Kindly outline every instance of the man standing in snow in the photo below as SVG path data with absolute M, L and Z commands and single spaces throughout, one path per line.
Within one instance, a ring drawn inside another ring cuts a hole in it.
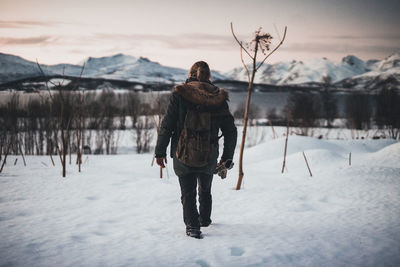
M 188 78 L 185 83 L 175 86 L 169 102 L 168 108 L 160 127 L 155 153 L 158 165 L 164 168 L 167 161 L 166 156 L 166 150 L 171 138 L 171 156 L 173 160 L 174 170 L 179 179 L 181 190 L 181 200 L 183 207 L 183 216 L 187 235 L 196 238 L 201 238 L 200 227 L 208 227 L 211 223 L 211 212 L 212 204 L 211 187 L 213 174 L 217 166 L 219 130 L 221 130 L 224 141 L 223 153 L 218 166 L 232 161 L 236 143 L 237 131 L 227 103 L 228 99 L 228 94 L 224 89 L 220 89 L 212 84 L 210 80 L 211 75 L 208 64 L 202 60 L 194 64 L 189 71 Z M 199 213 L 197 209 L 196 196 L 197 182 L 199 195 Z

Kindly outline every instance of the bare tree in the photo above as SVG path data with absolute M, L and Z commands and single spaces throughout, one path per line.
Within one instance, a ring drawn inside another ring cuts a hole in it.
M 375 116 L 375 121 L 379 128 L 387 128 L 389 132 L 390 137 L 394 139 L 400 139 L 400 95 L 393 89 L 388 89 L 384 88 L 379 92 L 377 99 L 377 108 Z
M 13 145 L 15 145 L 16 136 L 18 131 L 18 107 L 19 99 L 18 94 L 14 93 L 11 98 L 7 106 L 2 112 L 0 128 L 0 174 L 3 170 L 5 163 L 6 165 L 8 155 L 9 155 Z
M 327 127 L 330 128 L 332 127 L 332 123 L 333 121 L 336 117 L 338 112 L 337 103 L 336 99 L 335 98 L 330 89 L 332 78 L 328 75 L 323 77 L 323 84 L 324 88 L 320 92 L 322 113 L 327 122 Z
M 115 133 L 116 127 L 114 123 L 114 118 L 117 114 L 116 101 L 116 96 L 114 92 L 110 90 L 103 90 L 99 98 L 99 102 L 102 108 L 102 114 L 103 119 L 100 125 L 100 132 L 103 138 L 105 146 L 105 150 L 106 154 L 114 154 L 116 151 L 116 141 L 115 143 L 116 135 Z
M 157 94 L 157 95 L 154 102 L 156 103 L 155 107 L 154 108 L 156 115 L 157 118 L 154 117 L 156 116 L 152 116 L 154 120 L 156 127 L 157 131 L 157 135 L 159 134 L 159 130 L 161 126 L 161 122 L 163 117 L 166 112 L 168 104 L 168 100 L 170 96 L 165 94 L 161 95 L 159 90 L 158 89 Z M 162 180 L 163 176 L 163 169 L 160 165 L 160 177 Z M 154 165 L 155 157 L 155 152 L 154 152 L 151 164 L 152 167 Z
M 152 127 L 154 126 L 151 121 L 150 116 L 152 113 L 151 107 L 147 104 L 141 104 L 141 110 L 140 114 L 143 116 L 139 117 L 135 126 L 136 135 L 136 139 L 137 153 L 142 153 L 149 152 L 150 150 L 150 144 L 153 137 Z
M 354 93 L 347 96 L 345 106 L 346 115 L 348 128 L 353 129 L 360 130 L 365 129 L 369 129 L 372 115 L 372 109 L 369 97 L 369 95 L 365 94 L 356 94 Z
M 255 32 L 254 38 L 249 43 L 245 44 L 241 41 L 239 41 L 234 32 L 233 28 L 233 24 L 231 22 L 231 31 L 234 38 L 239 45 L 240 49 L 241 60 L 246 71 L 248 79 L 248 91 L 245 111 L 243 119 L 243 130 L 239 158 L 239 175 L 236 190 L 240 190 L 242 181 L 244 175 L 243 170 L 243 154 L 245 143 L 248 118 L 250 104 L 251 98 L 251 94 L 253 90 L 253 86 L 255 75 L 258 69 L 259 69 L 269 56 L 273 54 L 283 43 L 286 37 L 287 27 L 285 27 L 283 37 L 275 48 L 270 52 L 270 48 L 272 37 L 269 33 L 262 33 L 261 28 Z M 243 51 L 245 52 L 252 62 L 252 66 L 250 67 L 247 66 L 243 58 Z M 257 57 L 259 52 L 263 54 L 264 58 L 259 62 L 257 62 Z M 247 48 L 246 50 L 245 45 Z
M 287 101 L 286 107 L 285 107 L 290 114 L 291 122 L 292 126 L 297 126 L 300 130 L 300 135 L 307 136 L 311 134 L 310 129 L 315 126 L 318 118 L 320 108 L 319 101 L 318 103 L 312 94 L 306 93 L 292 92 L 289 97 Z
M 132 123 L 132 127 L 135 127 L 140 111 L 141 107 L 141 102 L 138 94 L 134 92 L 129 92 L 127 96 L 127 110 L 128 116 L 130 116 Z
M 76 140 L 76 152 L 77 156 L 76 159 L 76 163 L 78 166 L 78 171 L 81 172 L 82 158 L 84 142 L 85 130 L 85 117 L 86 119 L 85 113 L 87 112 L 85 100 L 86 100 L 85 94 L 85 90 L 84 89 L 80 90 L 79 86 L 79 82 L 77 86 L 78 91 L 75 103 L 75 107 L 74 108 L 75 112 L 74 121 Z
M 51 113 L 56 119 L 55 127 L 53 137 L 54 135 L 54 143 L 60 159 L 62 167 L 62 177 L 66 177 L 66 167 L 67 153 L 70 149 L 69 148 L 71 133 L 70 128 L 74 117 L 73 110 L 74 112 L 73 105 L 74 101 L 73 97 L 73 93 L 70 91 L 66 91 L 64 87 L 64 79 L 57 83 L 52 82 L 46 75 L 38 61 L 36 61 L 38 67 L 42 75 L 45 79 L 45 83 L 46 87 L 49 97 L 51 105 Z M 72 90 L 78 88 L 85 67 L 85 63 L 82 66 L 80 75 L 77 81 L 75 86 Z M 49 86 L 49 82 L 52 86 L 51 90 Z
M 260 115 L 261 111 L 260 107 L 254 104 L 251 104 L 248 111 L 248 120 L 250 121 L 250 125 L 254 125 L 256 123 L 254 122 Z M 241 102 L 237 107 L 238 108 L 234 111 L 233 115 L 235 119 L 239 119 L 244 117 L 246 107 L 246 103 L 245 102 Z

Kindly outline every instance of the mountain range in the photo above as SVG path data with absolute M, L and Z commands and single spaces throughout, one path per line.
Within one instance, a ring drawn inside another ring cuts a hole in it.
M 400 89 L 400 53 L 395 53 L 384 59 L 364 61 L 353 55 L 346 56 L 338 63 L 325 58 L 302 61 L 279 62 L 272 64 L 263 64 L 257 72 L 255 82 L 260 84 L 287 85 L 321 86 L 327 84 L 339 88 L 362 89 L 372 90 L 379 89 L 383 87 Z M 143 57 L 137 57 L 121 54 L 118 54 L 106 57 L 89 57 L 86 61 L 82 76 L 90 78 L 97 78 L 145 83 L 162 83 L 171 84 L 184 81 L 187 76 L 187 70 L 165 66 Z M 36 63 L 13 55 L 0 53 L 0 84 L 18 80 L 42 75 Z M 68 64 L 46 65 L 40 65 L 47 76 L 56 75 L 79 76 L 82 70 L 81 65 Z M 223 74 L 216 71 L 212 71 L 213 80 L 226 80 L 247 81 L 247 75 L 243 67 L 237 67 Z
M 116 54 L 111 56 L 98 58 L 90 57 L 85 61 L 85 66 L 82 75 L 84 77 L 110 79 L 144 83 L 175 83 L 184 81 L 187 77 L 188 71 L 183 69 L 165 66 L 143 57 L 137 57 L 121 54 Z M 29 61 L 17 56 L 0 53 L 0 84 L 25 78 L 34 77 L 42 75 L 36 62 Z M 55 75 L 80 76 L 82 69 L 82 65 L 64 64 L 50 65 L 40 64 L 43 71 L 47 76 Z M 213 70 L 212 75 L 214 79 L 224 80 L 229 78 Z
M 325 58 L 306 61 L 301 61 L 281 62 L 273 64 L 263 64 L 258 71 L 254 81 L 257 83 L 262 83 L 278 85 L 298 84 L 308 85 L 314 83 L 321 84 L 328 83 L 340 88 L 373 89 L 377 86 L 385 84 L 392 87 L 400 88 L 400 53 L 395 53 L 382 60 L 372 60 L 364 61 L 357 57 L 352 55 L 347 56 L 342 59 L 340 63 L 336 63 Z M 234 80 L 247 81 L 247 75 L 244 67 L 238 67 L 224 74 Z

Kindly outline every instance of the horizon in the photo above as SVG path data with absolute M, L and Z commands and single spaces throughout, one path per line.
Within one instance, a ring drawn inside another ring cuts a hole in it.
M 76 64 L 90 57 L 103 57 L 120 53 L 136 57 L 146 57 L 165 66 L 187 69 L 196 61 L 203 60 L 209 63 L 212 69 L 225 72 L 242 65 L 238 46 L 231 35 L 229 22 L 233 22 L 235 32 L 242 41 L 250 41 L 253 33 L 261 26 L 274 37 L 273 46 L 282 34 L 284 26 L 288 27 L 287 37 L 281 48 L 268 59 L 267 63 L 285 62 L 294 60 L 306 61 L 325 57 L 334 62 L 338 62 L 347 55 L 353 55 L 365 61 L 371 59 L 381 59 L 400 51 L 398 28 L 400 21 L 396 11 L 400 9 L 400 2 L 391 0 L 377 2 L 372 0 L 332 1 L 307 0 L 301 3 L 291 0 L 278 2 L 257 0 L 248 1 L 232 0 L 223 0 L 216 2 L 206 0 L 201 3 L 189 0 L 185 1 L 173 0 L 166 2 L 151 0 L 145 2 L 137 0 L 122 0 L 117 3 L 108 0 L 86 1 L 71 0 L 68 4 L 62 1 L 40 0 L 33 2 L 26 0 L 0 0 L 1 7 L 0 12 L 0 51 L 33 61 L 37 58 L 41 63 L 49 65 L 65 63 Z

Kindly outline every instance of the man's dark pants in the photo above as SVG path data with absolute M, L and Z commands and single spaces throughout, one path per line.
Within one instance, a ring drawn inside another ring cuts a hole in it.
M 211 191 L 211 187 L 213 175 L 202 173 L 191 173 L 183 176 L 179 176 L 179 180 L 181 189 L 181 200 L 183 207 L 183 217 L 187 228 L 200 228 L 200 223 L 207 225 L 211 222 L 210 215 L 211 217 L 212 200 Z M 196 197 L 196 193 L 197 183 L 199 184 L 198 188 L 199 200 L 200 205 L 199 208 L 199 213 L 197 209 Z

